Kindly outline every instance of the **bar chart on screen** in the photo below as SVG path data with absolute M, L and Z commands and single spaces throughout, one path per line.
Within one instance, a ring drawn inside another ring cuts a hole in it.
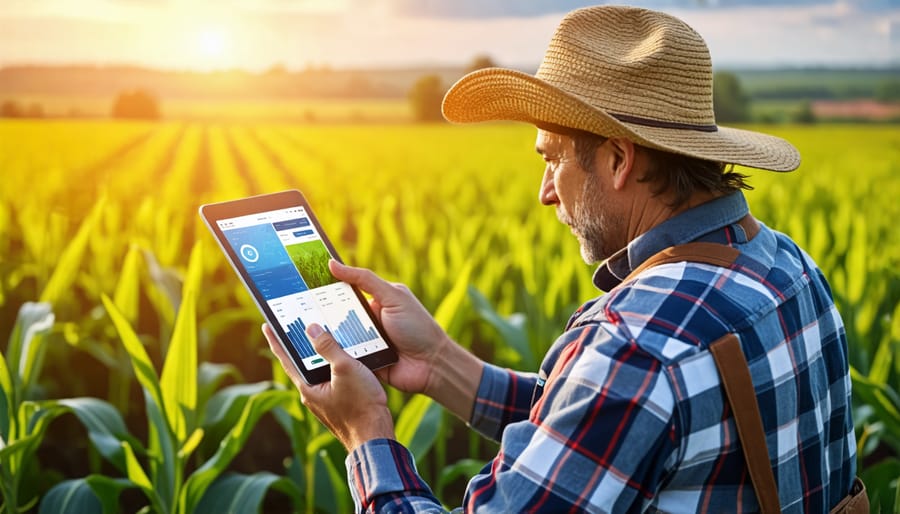
M 325 328 L 332 334 L 342 347 L 346 348 L 367 342 L 378 338 L 379 336 L 374 327 L 365 328 L 355 310 L 350 310 L 345 319 L 338 323 L 337 328 L 332 330 L 327 327 Z

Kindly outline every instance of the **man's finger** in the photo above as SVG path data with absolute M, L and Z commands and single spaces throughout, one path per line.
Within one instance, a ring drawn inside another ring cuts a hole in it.
M 309 337 L 316 352 L 326 360 L 333 365 L 338 363 L 345 359 L 352 359 L 344 350 L 329 332 L 325 331 L 320 325 L 314 323 L 307 327 L 306 333 Z
M 331 259 L 329 262 L 329 268 L 333 275 L 338 279 L 356 286 L 378 298 L 386 298 L 395 293 L 395 289 L 392 285 L 376 275 L 375 273 L 368 269 L 348 266 Z

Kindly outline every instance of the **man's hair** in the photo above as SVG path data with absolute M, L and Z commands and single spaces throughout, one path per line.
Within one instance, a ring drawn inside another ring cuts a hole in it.
M 685 204 L 696 191 L 728 194 L 741 189 L 753 189 L 745 181 L 746 175 L 733 171 L 733 165 L 681 155 L 643 146 L 637 145 L 649 158 L 650 166 L 646 173 L 637 181 L 652 183 L 651 191 L 654 196 L 664 194 L 670 195 L 669 206 L 676 209 Z M 585 170 L 594 169 L 596 149 L 609 138 L 581 130 L 567 129 L 563 133 L 573 138 L 575 154 L 578 164 Z

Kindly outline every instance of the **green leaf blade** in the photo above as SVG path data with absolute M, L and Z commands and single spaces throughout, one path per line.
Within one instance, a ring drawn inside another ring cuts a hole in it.
M 104 514 L 103 505 L 85 479 L 65 480 L 51 488 L 40 502 L 39 514 Z
M 117 307 L 106 295 L 102 295 L 102 301 L 113 323 L 117 330 L 129 356 L 137 379 L 147 393 L 159 407 L 164 405 L 158 377 L 147 352 L 131 325 Z
M 442 410 L 440 406 L 424 395 L 415 395 L 406 405 L 398 417 L 395 430 L 398 441 L 409 449 L 418 460 L 424 457 L 437 438 L 442 420 Z
M 83 256 L 87 248 L 90 237 L 94 230 L 94 226 L 99 218 L 104 208 L 105 201 L 101 200 L 95 204 L 91 212 L 85 219 L 75 236 L 69 243 L 63 251 L 51 276 L 41 294 L 40 301 L 55 304 L 62 298 L 68 295 L 70 288 L 78 276 Z
M 202 262 L 202 246 L 198 243 L 192 252 L 183 295 L 162 373 L 160 384 L 166 416 L 178 441 L 184 441 L 194 428 L 197 405 L 197 375 L 198 371 L 197 348 L 196 296 Z
M 274 390 L 267 390 L 252 396 L 245 405 L 239 420 L 235 424 L 219 445 L 218 451 L 189 477 L 181 491 L 178 503 L 182 512 L 193 512 L 195 507 L 204 493 L 213 481 L 222 473 L 228 465 L 244 446 L 253 428 L 261 416 L 275 407 L 294 400 L 295 396 L 290 391 Z
M 276 489 L 287 493 L 298 506 L 300 494 L 295 485 L 286 478 L 266 472 L 261 472 L 250 475 L 236 474 L 227 474 L 221 477 L 211 484 L 194 510 L 194 514 L 232 514 L 255 513 L 259 512 L 266 495 L 270 489 Z

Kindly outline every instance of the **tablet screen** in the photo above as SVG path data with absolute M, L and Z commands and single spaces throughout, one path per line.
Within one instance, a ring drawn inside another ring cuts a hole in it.
M 299 206 L 219 220 L 218 226 L 239 259 L 254 287 L 266 302 L 300 356 L 305 367 L 311 369 L 327 365 L 326 361 L 315 352 L 305 332 L 307 326 L 315 322 L 334 336 L 335 340 L 352 356 L 358 358 L 388 348 L 387 343 L 379 334 L 368 314 L 350 285 L 334 278 L 328 268 L 330 253 L 303 206 Z

